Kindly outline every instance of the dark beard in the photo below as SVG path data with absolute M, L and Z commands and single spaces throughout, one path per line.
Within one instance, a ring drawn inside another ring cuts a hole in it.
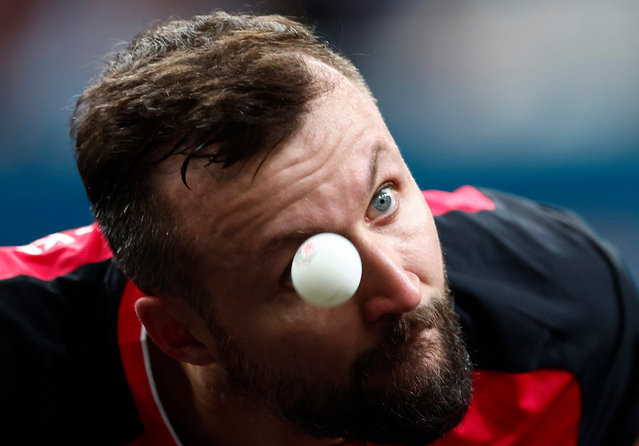
M 351 380 L 348 386 L 338 385 L 320 376 L 307 377 L 271 370 L 249 359 L 215 323 L 214 331 L 221 341 L 220 350 L 227 366 L 229 390 L 241 393 L 249 401 L 260 404 L 272 413 L 300 427 L 303 433 L 319 438 L 343 438 L 350 441 L 413 446 L 428 444 L 441 437 L 460 422 L 469 405 L 471 390 L 471 363 L 462 339 L 458 316 L 453 309 L 451 296 L 445 294 L 435 296 L 425 305 L 408 314 L 393 317 L 386 335 L 379 344 L 358 356 L 351 368 Z

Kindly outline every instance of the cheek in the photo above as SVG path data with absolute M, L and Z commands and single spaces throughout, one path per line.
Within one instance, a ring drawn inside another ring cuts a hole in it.
M 407 209 L 407 214 L 404 218 L 406 222 L 401 239 L 401 245 L 405 262 L 405 268 L 417 274 L 421 281 L 435 287 L 440 288 L 444 286 L 444 274 L 443 259 L 438 235 L 432 215 L 422 196 L 420 191 L 418 196 L 414 197 Z
M 357 352 L 364 348 L 364 340 L 360 338 L 363 331 L 360 327 L 359 308 L 353 299 L 343 305 L 332 309 L 319 309 L 301 302 L 295 307 L 280 311 L 270 328 L 280 350 L 274 353 L 274 358 L 278 358 L 285 363 L 296 362 L 301 369 L 307 366 L 316 371 L 321 370 L 325 373 L 340 375 L 346 372 Z
M 361 338 L 363 330 L 357 327 L 359 320 L 357 316 L 359 309 L 354 302 L 350 301 L 340 307 L 332 309 L 318 309 L 301 302 L 288 306 L 271 305 L 255 314 L 250 328 L 237 333 L 237 341 L 239 346 L 256 360 L 272 369 L 293 370 L 308 374 L 329 376 L 336 379 L 343 379 L 347 377 L 352 362 L 359 352 L 366 348 L 365 340 Z

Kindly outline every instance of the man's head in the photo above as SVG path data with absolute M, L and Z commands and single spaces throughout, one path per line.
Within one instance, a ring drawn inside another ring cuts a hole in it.
M 189 242 L 176 228 L 176 215 L 155 188 L 154 175 L 158 164 L 168 156 L 182 157 L 184 183 L 188 182 L 186 168 L 193 157 L 228 166 L 245 159 L 266 154 L 271 148 L 295 129 L 307 109 L 308 101 L 332 88 L 310 74 L 303 55 L 328 64 L 365 89 L 365 83 L 354 66 L 313 35 L 308 28 L 281 16 L 230 15 L 220 12 L 213 15 L 160 23 L 137 35 L 128 47 L 119 52 L 106 66 L 96 82 L 80 96 L 72 121 L 72 135 L 76 140 L 76 157 L 79 170 L 95 215 L 119 263 L 137 285 L 149 293 L 168 293 L 177 297 L 196 297 L 197 285 L 189 281 L 191 254 L 185 247 Z
M 155 29 L 183 36 L 179 48 L 139 61 L 126 52 L 115 65 L 80 100 L 76 116 L 78 162 L 97 216 L 124 269 L 147 291 L 170 299 L 169 312 L 156 300 L 141 301 L 136 309 L 153 340 L 171 357 L 210 370 L 209 391 L 241 396 L 247 406 L 261 407 L 315 437 L 338 437 L 383 443 L 424 444 L 456 425 L 467 407 L 470 389 L 470 367 L 446 284 L 442 256 L 433 219 L 370 94 L 353 66 L 327 49 L 298 24 L 266 25 L 262 21 L 281 23 L 281 18 L 242 18 L 269 35 L 227 31 L 236 19 L 220 15 Z M 290 262 L 301 241 L 318 232 L 335 232 L 350 238 L 361 254 L 363 269 L 361 285 L 353 298 L 339 308 L 317 308 L 299 299 L 290 282 Z M 190 28 L 204 22 L 211 33 L 224 34 L 225 39 L 189 39 L 175 28 Z M 157 53 L 157 42 L 143 34 L 133 46 L 140 55 Z M 281 49 L 277 33 L 290 33 L 292 39 L 315 42 Z M 232 49 L 225 58 L 204 56 L 223 44 Z M 146 260 L 159 271 L 146 277 L 140 264 Z M 250 63 L 240 57 L 247 47 L 258 48 Z M 195 312 L 171 298 L 189 297 Z M 224 88 L 216 88 L 220 71 L 225 73 Z M 246 97 L 258 98 L 259 106 L 247 106 Z M 196 93 L 184 84 L 202 84 Z M 133 77 L 147 87 L 126 83 Z M 119 181 L 132 188 L 133 200 Z M 184 103 L 177 109 L 178 90 Z M 224 370 L 223 378 L 213 370 Z

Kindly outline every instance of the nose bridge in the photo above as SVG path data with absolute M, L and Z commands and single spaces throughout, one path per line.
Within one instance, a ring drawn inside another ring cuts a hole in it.
M 399 314 L 411 311 L 419 305 L 422 299 L 419 278 L 415 273 L 407 269 L 401 251 L 394 245 L 393 240 L 381 235 L 376 234 L 360 237 L 356 243 L 362 259 L 362 280 L 357 294 L 365 317 L 373 322 L 387 314 Z

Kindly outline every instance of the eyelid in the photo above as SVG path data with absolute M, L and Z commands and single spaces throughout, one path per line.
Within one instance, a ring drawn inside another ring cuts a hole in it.
M 292 285 L 292 278 L 291 274 L 292 264 L 292 259 L 287 265 L 280 279 L 281 284 L 288 285 Z
M 394 182 L 390 181 L 387 181 L 379 186 L 375 191 L 371 200 L 372 203 L 372 201 L 379 192 L 386 188 L 390 188 L 394 190 L 396 190 L 396 186 Z
M 384 183 L 378 188 L 376 190 L 368 205 L 366 215 L 366 221 L 370 222 L 371 221 L 375 220 L 381 223 L 385 223 L 390 222 L 395 215 L 399 206 L 399 198 L 397 194 L 398 190 L 397 186 L 393 181 L 389 181 Z M 387 211 L 383 213 L 379 211 L 381 215 L 372 217 L 368 215 L 372 205 L 377 196 L 382 190 L 388 188 L 390 189 L 393 197 L 393 206 Z
M 291 260 L 287 263 L 285 268 L 281 273 L 277 281 L 277 285 L 276 290 L 273 294 L 274 299 L 281 304 L 288 302 L 292 299 L 297 299 L 297 295 L 294 288 L 292 281 L 291 275 L 292 257 Z

